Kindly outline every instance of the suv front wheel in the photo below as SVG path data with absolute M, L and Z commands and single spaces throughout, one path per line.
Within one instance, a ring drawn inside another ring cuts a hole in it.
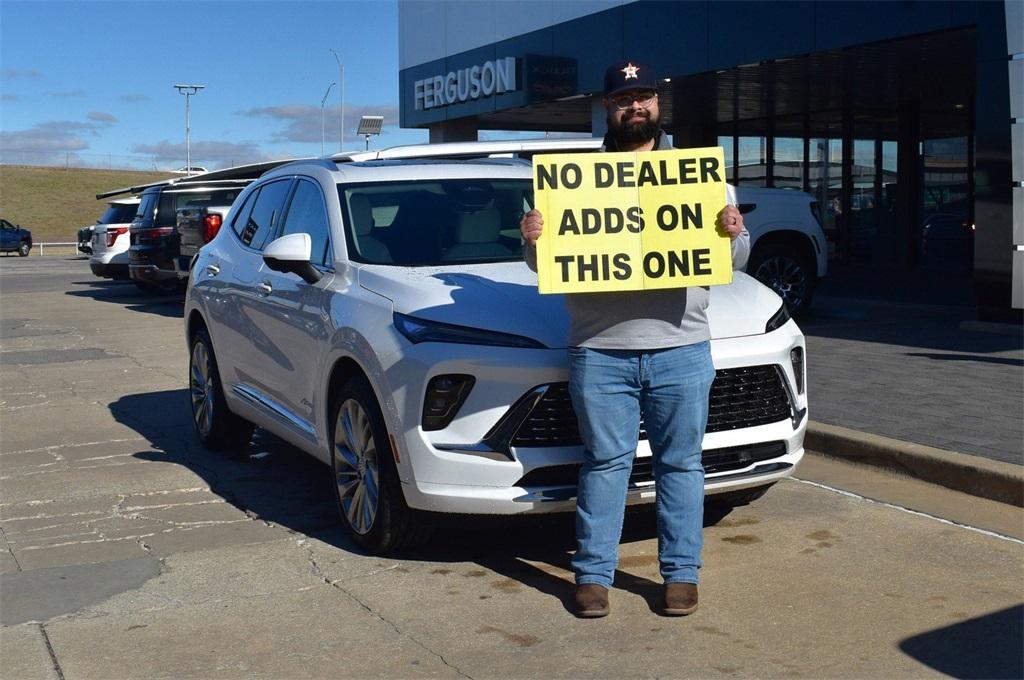
M 773 243 L 755 249 L 747 269 L 748 273 L 777 293 L 783 300 L 791 316 L 799 316 L 809 307 L 813 294 L 816 281 L 816 264 L 814 260 L 802 254 L 793 252 L 792 247 L 783 244 Z
M 380 409 L 371 386 L 363 376 L 357 376 L 347 381 L 339 392 L 333 412 L 332 445 L 331 458 L 335 493 L 338 509 L 356 544 L 373 554 L 383 554 L 419 543 L 426 539 L 429 531 L 420 518 L 405 502 L 398 477 L 396 465 L 391 455 L 389 438 Z
M 19 246 L 18 251 L 19 256 L 24 257 L 28 256 L 31 250 L 31 246 L 28 242 L 22 241 Z

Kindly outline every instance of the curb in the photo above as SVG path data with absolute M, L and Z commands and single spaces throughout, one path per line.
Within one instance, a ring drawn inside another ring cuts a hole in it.
M 1024 508 L 1024 468 L 1018 465 L 912 443 L 832 425 L 811 421 L 807 427 L 804 442 L 805 449 L 821 455 L 886 469 L 972 495 Z

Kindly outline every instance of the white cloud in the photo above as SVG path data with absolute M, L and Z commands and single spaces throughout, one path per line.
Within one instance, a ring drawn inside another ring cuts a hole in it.
M 4 68 L 0 70 L 0 78 L 6 79 L 21 78 L 40 78 L 44 75 L 39 71 L 35 69 L 13 68 Z
M 250 142 L 206 141 L 197 141 L 191 143 L 191 161 L 193 165 L 200 165 L 210 168 L 230 167 L 236 165 L 253 163 L 265 160 L 271 160 L 278 157 L 264 152 L 256 143 Z M 159 166 L 185 166 L 186 150 L 185 142 L 172 142 L 165 140 L 154 144 L 136 144 L 130 150 L 134 153 L 150 155 Z
M 87 119 L 100 123 L 104 123 L 108 124 L 117 122 L 117 118 L 111 114 L 103 112 L 92 111 L 87 113 Z
M 124 102 L 133 103 L 146 102 L 151 101 L 151 98 L 147 95 L 139 93 L 130 93 L 128 94 L 124 94 L 119 97 L 120 100 Z
M 308 105 L 290 104 L 286 105 L 253 108 L 239 113 L 239 115 L 256 118 L 267 118 L 285 123 L 284 127 L 271 138 L 275 142 L 309 142 L 316 143 L 321 141 L 321 111 L 319 107 Z M 357 105 L 345 107 L 345 140 L 361 139 L 356 131 L 361 115 L 384 115 L 384 127 L 395 127 L 398 123 L 398 108 L 393 105 Z M 328 142 L 336 141 L 340 124 L 340 107 L 325 107 L 323 114 L 324 136 Z
M 48 95 L 57 98 L 87 98 L 87 93 L 82 89 L 76 89 L 78 90 L 64 91 L 53 91 L 45 93 Z

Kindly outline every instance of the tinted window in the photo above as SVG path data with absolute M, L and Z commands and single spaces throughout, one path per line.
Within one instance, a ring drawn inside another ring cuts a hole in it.
M 128 205 L 122 204 L 111 204 L 97 222 L 100 224 L 113 224 L 130 223 L 133 219 L 138 209 L 138 205 L 132 204 Z
M 273 233 L 280 217 L 284 203 L 292 183 L 290 179 L 268 183 L 262 187 L 256 199 L 252 210 L 240 235 L 241 239 L 246 245 L 259 250 L 264 246 L 269 235 Z
M 248 195 L 245 202 L 238 211 L 232 224 L 233 231 L 241 238 L 243 233 L 253 206 L 259 193 L 259 188 Z
M 147 193 L 143 194 L 140 204 L 137 210 L 135 219 L 141 222 L 147 221 L 152 218 L 153 212 L 155 211 L 159 193 L 156 192 L 152 193 Z
M 290 204 L 281 235 L 296 233 L 308 233 L 311 238 L 311 263 L 318 265 L 330 266 L 331 260 L 329 253 L 329 225 L 323 197 L 317 185 L 311 182 L 299 180 Z

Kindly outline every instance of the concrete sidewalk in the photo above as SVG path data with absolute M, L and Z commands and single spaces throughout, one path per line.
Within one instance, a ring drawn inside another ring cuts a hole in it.
M 1024 353 L 1020 326 L 978 324 L 972 307 L 927 305 L 913 302 L 890 302 L 820 294 L 808 314 L 799 323 L 806 336 L 808 348 L 808 386 L 811 403 L 807 448 L 888 468 L 972 494 L 1020 505 L 1024 494 L 1024 388 Z

